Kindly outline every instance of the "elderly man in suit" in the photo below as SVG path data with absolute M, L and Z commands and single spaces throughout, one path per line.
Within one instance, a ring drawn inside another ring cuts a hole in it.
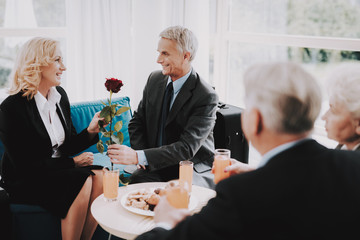
M 247 138 L 262 155 L 260 166 L 255 170 L 232 176 L 218 183 L 216 187 L 216 196 L 197 214 L 184 218 L 188 212 L 183 209 L 174 209 L 167 201 L 163 196 L 155 210 L 155 219 L 157 226 L 152 230 L 139 236 L 136 240 L 153 239 L 162 240 L 193 239 L 335 239 L 359 238 L 358 227 L 360 223 L 360 152 L 328 149 L 309 137 L 321 106 L 321 91 L 314 78 L 297 65 L 290 63 L 270 63 L 256 65 L 250 68 L 244 76 L 246 99 L 246 109 L 242 115 L 243 130 Z
M 177 26 L 168 28 L 161 32 L 158 47 L 159 55 L 157 61 L 162 67 L 162 71 L 151 72 L 143 92 L 143 97 L 139 104 L 138 108 L 129 124 L 129 129 L 131 148 L 120 145 L 111 145 L 108 149 L 108 155 L 113 163 L 126 164 L 136 164 L 141 167 L 131 175 L 131 183 L 154 181 L 166 181 L 179 178 L 179 162 L 183 160 L 191 160 L 194 164 L 194 179 L 192 183 L 203 186 L 212 187 L 212 176 L 210 172 L 214 154 L 214 148 L 213 129 L 215 122 L 218 97 L 213 88 L 200 77 L 192 67 L 191 63 L 195 56 L 197 48 L 197 40 L 195 36 L 188 28 Z

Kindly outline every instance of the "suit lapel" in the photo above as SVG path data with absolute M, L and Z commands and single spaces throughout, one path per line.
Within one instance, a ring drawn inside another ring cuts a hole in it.
M 154 107 L 150 110 L 152 110 L 152 114 L 149 115 L 150 123 L 157 123 L 157 125 L 160 121 L 161 114 L 163 101 L 164 96 L 168 79 L 168 76 L 163 76 L 165 77 L 160 80 L 156 81 L 156 86 L 153 87 L 153 92 L 151 95 L 151 101 L 150 99 L 148 100 L 152 102 L 151 106 Z M 156 143 L 157 135 L 159 131 L 158 130 L 158 126 L 156 125 L 149 130 L 153 132 L 150 135 L 152 143 Z
M 177 114 L 182 107 L 192 95 L 192 91 L 195 87 L 196 83 L 196 74 L 194 70 L 193 69 L 189 77 L 182 87 L 176 98 L 170 111 L 165 126 L 171 122 L 177 115 Z
M 32 122 L 34 127 L 42 139 L 46 140 L 46 141 L 48 144 L 50 149 L 52 148 L 51 144 L 51 140 L 41 117 L 34 98 L 32 98 L 32 99 L 28 101 L 28 106 L 26 110 L 28 111 L 27 114 Z
M 58 104 L 56 104 L 56 111 L 59 117 L 65 132 L 65 135 L 67 138 L 70 133 L 68 126 L 66 123 L 67 122 L 62 110 L 61 106 Z
M 61 96 L 60 103 L 56 104 L 56 111 L 59 117 L 65 132 L 65 141 L 70 138 L 71 132 L 71 116 L 69 111 L 66 111 L 67 108 L 65 107 L 69 104 L 66 100 L 65 102 L 66 97 L 65 99 L 63 96 L 62 94 Z M 61 94 L 61 91 L 57 91 Z

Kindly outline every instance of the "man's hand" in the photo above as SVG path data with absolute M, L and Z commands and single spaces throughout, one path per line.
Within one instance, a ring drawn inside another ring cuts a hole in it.
M 92 152 L 85 152 L 79 155 L 74 157 L 75 166 L 79 167 L 88 166 L 93 164 L 94 157 Z
M 231 164 L 231 165 L 225 168 L 224 171 L 225 172 L 230 172 L 230 176 L 237 174 L 242 174 L 240 173 L 248 172 L 256 169 L 247 164 L 243 163 L 231 158 L 230 160 Z M 215 172 L 215 166 L 213 163 L 212 171 L 213 175 Z
M 226 172 L 230 172 L 230 175 L 240 174 L 242 173 L 251 171 L 255 169 L 247 164 L 240 162 L 234 159 L 230 159 L 231 163 L 231 165 L 225 168 L 224 171 Z
M 160 199 L 159 203 L 157 205 L 154 210 L 155 215 L 154 218 L 155 223 L 164 223 L 170 227 L 172 228 L 175 226 L 186 217 L 192 214 L 191 213 L 188 209 L 177 209 L 170 205 L 166 198 L 166 194 L 160 198 Z
M 127 165 L 134 164 L 138 164 L 137 154 L 136 151 L 129 147 L 124 145 L 114 144 L 108 146 L 107 154 L 110 159 L 111 162 L 115 164 L 123 164 Z

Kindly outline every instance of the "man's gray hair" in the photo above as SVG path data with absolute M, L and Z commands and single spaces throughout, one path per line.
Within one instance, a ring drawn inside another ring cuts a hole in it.
M 159 35 L 160 37 L 176 41 L 179 51 L 184 53 L 186 52 L 190 52 L 190 57 L 189 61 L 191 62 L 195 57 L 197 50 L 198 46 L 198 42 L 196 37 L 193 32 L 186 28 L 181 26 L 171 26 L 162 31 Z
M 321 107 L 321 90 L 315 79 L 299 65 L 288 62 L 282 62 L 278 63 L 272 63 L 258 64 L 251 67 L 247 70 L 244 76 L 244 83 L 246 95 L 246 108 L 257 108 L 261 113 L 263 117 L 264 125 L 268 128 L 280 133 L 296 134 L 300 134 L 308 132 L 313 129 L 314 123 L 319 114 Z
M 351 113 L 354 118 L 360 118 L 360 63 L 354 63 L 345 63 L 337 67 L 330 73 L 330 77 L 328 79 L 328 88 L 329 96 L 333 98 L 336 102 L 341 104 Z

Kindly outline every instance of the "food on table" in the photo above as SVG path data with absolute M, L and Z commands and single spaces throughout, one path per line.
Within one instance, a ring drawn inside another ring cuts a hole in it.
M 161 188 L 158 188 L 154 190 L 154 193 L 159 194 L 157 195 L 162 196 L 166 194 L 166 190 Z
M 163 189 L 158 188 L 154 190 L 148 189 L 142 189 L 129 194 L 127 198 L 126 205 L 132 207 L 144 210 L 149 210 L 153 211 L 155 207 L 158 203 L 160 198 L 160 196 L 164 195 L 164 189 Z
M 148 198 L 146 202 L 149 204 L 149 210 L 153 211 L 155 207 L 158 203 L 160 199 L 160 196 L 159 195 L 155 193 L 156 194 L 151 194 L 149 198 Z

